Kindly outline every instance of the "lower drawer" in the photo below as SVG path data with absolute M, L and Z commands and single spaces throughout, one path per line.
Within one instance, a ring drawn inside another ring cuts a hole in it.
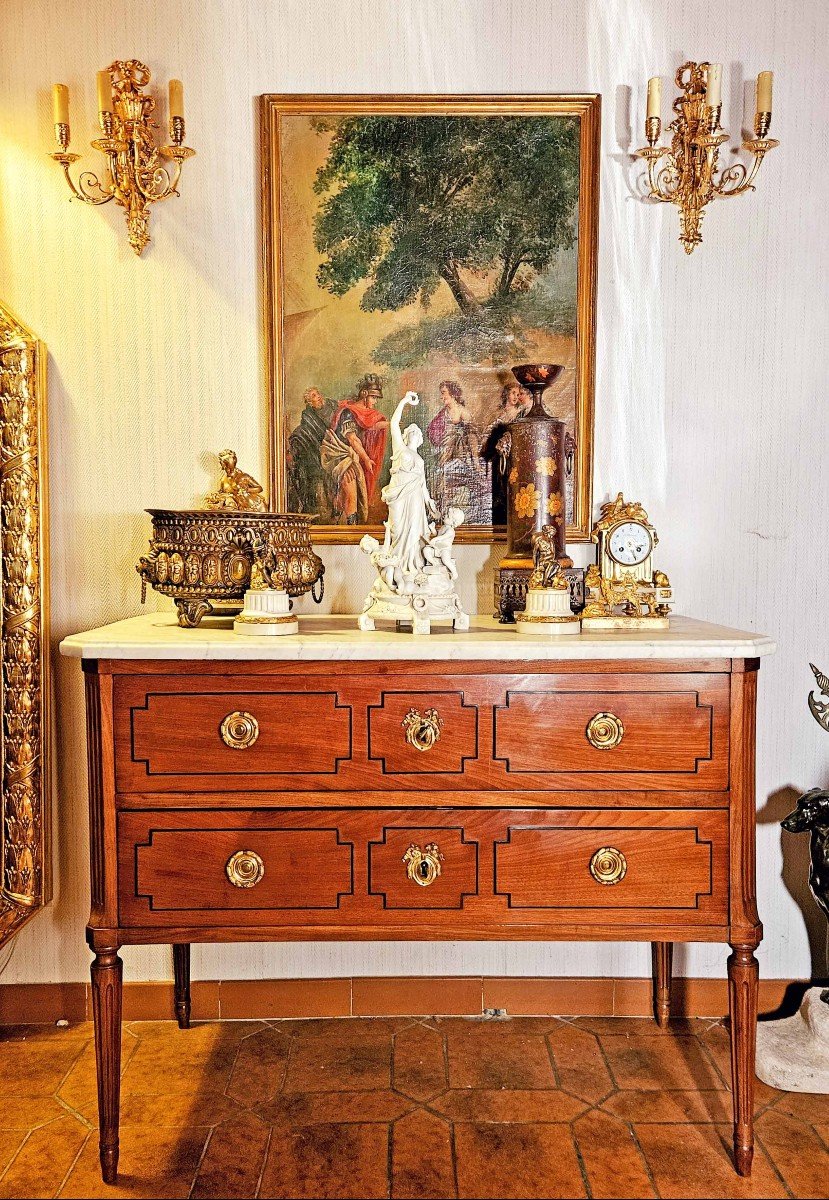
M 326 931 L 326 936 L 418 936 L 418 922 L 428 922 L 429 936 L 507 936 L 519 926 L 534 926 L 538 937 L 554 935 L 555 926 L 595 922 L 620 928 L 664 924 L 723 926 L 727 919 L 728 819 L 726 810 L 616 809 L 417 809 L 233 810 L 124 811 L 118 815 L 120 923 L 125 927 L 238 928 L 255 926 Z

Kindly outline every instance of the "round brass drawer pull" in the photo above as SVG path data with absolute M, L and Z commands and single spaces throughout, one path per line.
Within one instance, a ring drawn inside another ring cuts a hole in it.
M 592 876 L 600 885 L 614 885 L 620 882 L 625 876 L 627 869 L 627 862 L 623 853 L 614 847 L 604 847 L 597 850 L 593 855 L 589 864 L 589 869 Z
M 220 725 L 220 735 L 224 743 L 230 748 L 241 750 L 246 749 L 255 743 L 259 735 L 259 724 L 257 720 L 251 713 L 244 711 L 234 711 L 225 716 Z
M 613 713 L 597 713 L 589 721 L 586 728 L 586 738 L 595 749 L 611 749 L 617 747 L 621 742 L 624 735 L 624 726 L 621 720 Z
M 413 707 L 405 716 L 402 725 L 406 732 L 406 741 L 418 751 L 425 752 L 431 749 L 440 738 L 443 722 L 436 709 L 430 707 L 423 715 Z
M 233 854 L 228 861 L 225 868 L 228 879 L 233 886 L 240 888 L 251 888 L 257 885 L 264 876 L 265 868 L 262 858 L 255 852 L 251 850 L 240 850 Z
M 431 885 L 441 873 L 441 864 L 444 859 L 436 843 L 431 843 L 426 846 L 424 851 L 418 844 L 411 844 L 402 859 L 407 864 L 407 875 L 410 880 L 423 887 Z

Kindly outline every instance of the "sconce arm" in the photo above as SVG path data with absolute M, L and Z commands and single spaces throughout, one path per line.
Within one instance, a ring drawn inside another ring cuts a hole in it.
M 675 200 L 675 186 L 671 187 L 671 181 L 676 179 L 676 164 L 669 147 L 649 146 L 634 151 L 633 157 L 643 158 L 647 161 L 648 183 L 650 198 L 660 202 L 669 203 Z M 657 170 L 658 162 L 666 155 L 671 155 L 667 162 Z
M 721 197 L 728 197 L 742 194 L 750 190 L 754 190 L 754 181 L 766 153 L 780 144 L 774 139 L 751 139 L 743 143 L 743 149 L 747 150 L 754 156 L 749 170 L 743 162 L 737 162 L 722 171 L 713 186 L 714 191 Z
M 112 200 L 115 194 L 114 186 L 105 187 L 92 171 L 86 170 L 80 173 L 77 185 L 73 182 L 70 172 L 71 165 L 79 159 L 79 155 L 69 153 L 59 152 L 50 156 L 62 166 L 66 181 L 74 197 L 86 203 L 97 205 L 105 204 Z

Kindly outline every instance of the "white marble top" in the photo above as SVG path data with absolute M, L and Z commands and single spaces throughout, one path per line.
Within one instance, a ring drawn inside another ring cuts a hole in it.
M 469 632 L 459 633 L 437 625 L 428 637 L 389 629 L 368 633 L 358 631 L 355 616 L 299 615 L 300 633 L 283 636 L 235 635 L 228 620 L 207 619 L 196 629 L 179 628 L 175 614 L 153 613 L 124 620 L 64 639 L 59 647 L 63 655 L 87 659 L 260 660 L 289 661 L 348 660 L 422 660 L 541 661 L 545 660 L 754 658 L 775 652 L 775 643 L 766 635 L 749 633 L 680 616 L 671 617 L 669 630 L 643 631 L 584 632 L 579 635 L 556 638 L 519 634 L 514 625 L 502 625 L 490 617 L 473 617 Z

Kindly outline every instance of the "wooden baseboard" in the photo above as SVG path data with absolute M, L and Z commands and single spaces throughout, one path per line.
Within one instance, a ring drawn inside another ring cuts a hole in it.
M 193 1020 L 420 1015 L 480 1015 L 487 1009 L 504 1009 L 510 1015 L 593 1015 L 645 1017 L 651 1015 L 651 981 L 637 978 L 357 977 L 335 979 L 194 981 L 191 988 Z M 0 984 L 0 1025 L 54 1022 L 58 1020 L 80 1021 L 92 1019 L 88 984 L 80 983 L 53 984 Z M 718 1018 L 728 1011 L 726 979 L 680 978 L 674 981 L 672 1012 L 674 1016 Z M 173 984 L 164 982 L 125 983 L 124 988 L 124 1019 L 129 1020 L 173 1020 Z M 790 980 L 760 980 L 760 1013 L 784 1012 L 809 984 Z

